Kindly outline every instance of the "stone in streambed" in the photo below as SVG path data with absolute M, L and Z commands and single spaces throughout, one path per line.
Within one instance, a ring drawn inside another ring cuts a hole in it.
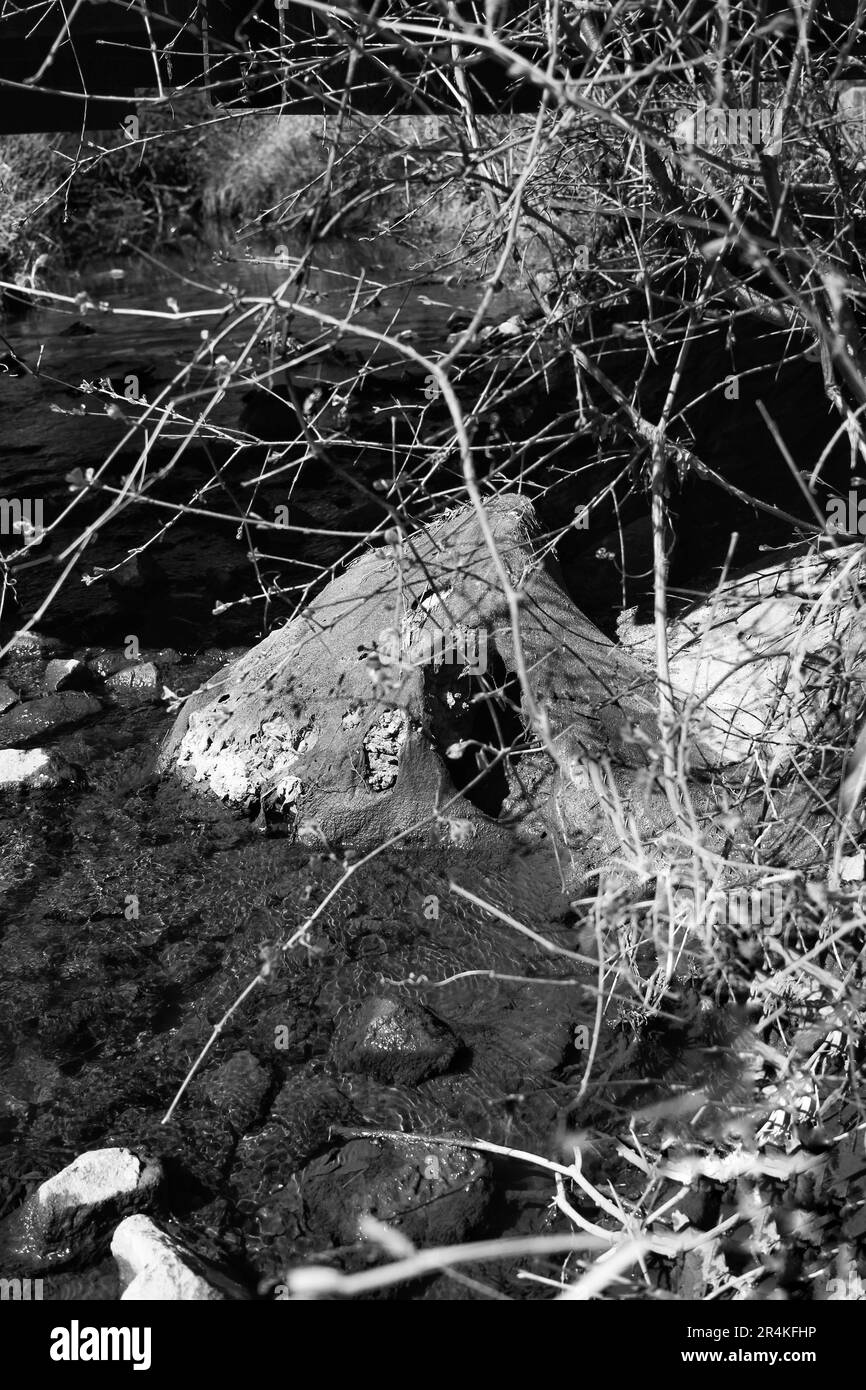
M 136 664 L 136 660 L 116 651 L 100 651 L 95 654 L 86 656 L 86 663 L 90 671 L 96 676 L 103 680 Z
M 343 1072 L 365 1074 L 382 1083 L 412 1086 L 450 1069 L 462 1045 L 450 1027 L 428 1010 L 415 1002 L 374 995 L 359 1004 L 349 1005 L 338 1016 L 331 1051 L 333 1063 Z
M 44 1183 L 0 1227 L 0 1268 L 21 1267 L 31 1270 L 42 1270 L 93 1257 L 101 1249 L 111 1230 L 123 1216 L 151 1206 L 164 1175 L 160 1164 L 124 1148 L 109 1148 L 85 1153 Z
M 58 639 L 30 630 L 15 633 L 9 643 L 10 653 L 13 657 L 30 659 L 58 653 L 64 649 L 64 644 Z
M 29 790 L 48 790 L 68 784 L 76 779 L 76 771 L 59 754 L 39 748 L 29 749 L 9 749 L 0 749 L 0 792 L 16 789 Z
M 102 706 L 98 700 L 84 692 L 69 691 L 50 695 L 20 703 L 0 716 L 0 745 L 11 748 L 22 747 L 38 739 L 78 724 L 100 712 Z
M 124 1286 L 121 1301 L 226 1301 L 248 1299 L 247 1292 L 222 1272 L 201 1259 L 158 1226 L 147 1215 L 137 1214 L 127 1217 L 117 1228 L 111 1241 L 111 1251 L 117 1263 L 121 1282 Z
M 6 681 L 0 681 L 0 713 L 3 713 L 19 702 L 19 696 Z
M 54 659 L 48 662 L 45 673 L 44 682 L 47 692 L 52 694 L 66 690 L 80 690 L 93 687 L 93 676 L 84 663 L 75 659 Z
M 492 1169 L 487 1157 L 455 1143 L 433 1143 L 408 1135 L 397 1137 L 357 1138 L 345 1144 L 327 1171 L 310 1170 L 301 1181 L 301 1195 L 314 1223 L 327 1230 L 335 1240 L 349 1245 L 365 1237 L 364 1219 L 371 1217 L 393 1228 L 418 1246 L 456 1243 L 472 1234 L 486 1214 L 492 1191 Z
M 243 1138 L 238 1145 L 231 1180 L 237 1194 L 237 1204 L 240 1210 L 251 1213 L 288 1185 L 294 1175 L 312 1158 L 335 1142 L 334 1133 L 338 1126 L 360 1125 L 362 1118 L 351 1103 L 327 1074 L 320 1072 L 316 1064 L 305 1064 L 294 1072 L 281 1089 L 264 1126 L 258 1133 Z
M 200 1083 L 200 1089 L 205 1096 L 228 1120 L 234 1130 L 240 1135 L 259 1119 L 271 1084 L 271 1077 L 263 1065 L 248 1051 L 239 1051 L 226 1061 L 204 1076 Z
M 105 682 L 106 689 L 117 695 L 138 695 L 149 694 L 158 689 L 160 684 L 159 674 L 156 665 L 151 662 L 142 662 L 122 668 L 108 677 Z

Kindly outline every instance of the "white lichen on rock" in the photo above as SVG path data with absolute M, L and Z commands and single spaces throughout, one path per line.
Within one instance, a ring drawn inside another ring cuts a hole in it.
M 393 786 L 397 779 L 400 755 L 408 737 L 409 722 L 404 709 L 395 709 L 382 715 L 366 734 L 363 744 L 366 760 L 365 780 L 369 786 L 378 791 L 384 791 Z
M 298 729 L 277 714 L 262 725 L 260 731 L 245 744 L 224 743 L 214 749 L 213 720 L 209 712 L 190 714 L 188 729 L 178 760 L 178 767 L 188 769 L 196 782 L 206 781 L 216 796 L 235 802 L 247 799 L 255 788 L 258 792 L 265 788 L 277 803 L 286 806 L 294 804 L 302 788 L 302 783 L 292 770 L 316 738 L 308 728 Z

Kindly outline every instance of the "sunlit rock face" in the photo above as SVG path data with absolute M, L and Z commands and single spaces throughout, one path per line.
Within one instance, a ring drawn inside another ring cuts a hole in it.
M 718 768 L 757 763 L 769 777 L 778 774 L 826 731 L 827 721 L 842 718 L 837 689 L 853 688 L 853 713 L 866 662 L 866 630 L 859 596 L 864 570 L 861 546 L 840 546 L 832 550 L 804 551 L 776 564 L 756 568 L 731 578 L 668 625 L 669 672 L 679 708 L 686 718 L 690 745 L 700 751 L 700 762 Z M 655 639 L 651 626 L 635 627 L 626 613 L 619 625 L 621 641 L 651 674 L 655 663 Z
M 514 494 L 485 503 L 485 519 L 498 557 L 493 556 L 473 506 L 459 508 L 427 528 L 366 553 L 329 584 L 299 616 L 220 672 L 186 702 L 161 752 L 160 769 L 229 802 L 283 812 L 300 835 L 363 847 L 407 831 L 418 837 L 499 835 L 507 828 L 529 838 L 549 833 L 579 843 L 588 837 L 605 844 L 606 824 L 597 823 L 598 777 L 587 769 L 607 760 L 635 779 L 654 762 L 655 727 L 652 682 L 641 665 L 602 635 L 568 597 L 545 548 L 531 502 Z M 503 577 L 520 596 L 517 641 Z

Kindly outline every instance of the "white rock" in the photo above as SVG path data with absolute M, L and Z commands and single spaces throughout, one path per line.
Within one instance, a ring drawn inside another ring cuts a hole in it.
M 735 577 L 668 626 L 670 676 L 680 708 L 689 707 L 691 733 L 699 738 L 703 755 L 711 765 L 726 766 L 757 756 L 770 775 L 783 767 L 798 748 L 803 748 L 816 736 L 826 715 L 832 712 L 833 662 L 842 675 L 863 677 L 866 624 L 856 593 L 863 576 L 862 547 L 851 546 L 820 554 L 813 553 Z M 655 669 L 655 641 L 651 625 L 634 627 L 625 614 L 617 629 L 622 643 L 650 669 Z
M 121 1301 L 222 1301 L 248 1298 L 246 1292 L 219 1272 L 207 1266 L 188 1251 L 175 1239 L 159 1228 L 148 1216 L 138 1214 L 128 1217 L 118 1225 L 111 1243 L 111 1251 L 118 1265 L 121 1281 L 125 1286 Z
M 52 1207 L 57 1205 L 96 1206 L 137 1192 L 142 1184 L 153 1185 L 159 1170 L 126 1148 L 108 1148 L 84 1153 L 65 1168 L 41 1184 L 35 1197 L 41 1207 Z
M 162 1164 L 121 1147 L 90 1151 L 81 1155 L 65 1168 L 45 1181 L 0 1227 L 0 1261 L 21 1262 L 34 1269 L 47 1268 L 96 1254 L 111 1228 L 125 1215 L 149 1206 L 163 1177 Z
M 15 749 L 0 749 L 0 789 L 22 788 L 45 789 L 57 787 L 70 780 L 72 775 L 70 767 L 57 755 L 39 748 L 25 750 Z

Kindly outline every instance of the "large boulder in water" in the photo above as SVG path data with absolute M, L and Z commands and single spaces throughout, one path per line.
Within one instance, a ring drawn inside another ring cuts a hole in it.
M 229 802 L 284 811 L 305 837 L 321 832 L 330 842 L 372 847 L 396 833 L 435 836 L 450 817 L 452 836 L 516 828 L 529 837 L 548 832 L 604 855 L 617 840 L 598 805 L 614 778 L 626 817 L 637 797 L 669 819 L 649 779 L 634 775 L 653 766 L 656 734 L 652 680 L 637 661 L 614 645 L 576 608 L 563 586 L 528 499 L 507 494 L 485 503 L 486 518 L 511 584 L 520 594 L 520 631 L 525 677 L 523 686 L 504 587 L 473 506 L 459 508 L 423 529 L 364 554 L 324 588 L 297 617 L 222 670 L 187 701 L 161 751 L 160 769 Z M 526 682 L 557 752 L 557 764 L 542 750 L 538 727 L 532 727 Z

